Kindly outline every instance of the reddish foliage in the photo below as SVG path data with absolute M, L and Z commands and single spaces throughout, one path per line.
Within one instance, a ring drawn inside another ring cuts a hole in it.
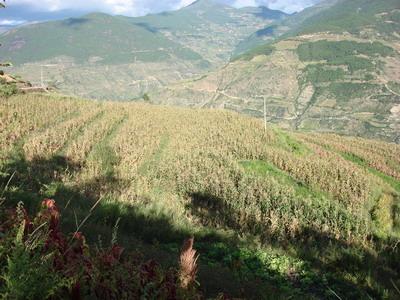
M 51 199 L 46 199 L 42 201 L 42 205 L 41 216 L 42 217 L 44 221 L 46 221 L 50 222 L 50 230 L 58 230 L 59 223 L 60 217 L 60 213 L 55 203 L 55 200 Z
M 40 231 L 44 233 L 42 252 L 43 257 L 51 253 L 52 265 L 52 270 L 49 270 L 49 277 L 56 272 L 69 283 L 60 293 L 64 298 L 77 299 L 89 298 L 104 299 L 135 299 L 145 295 L 149 298 L 176 299 L 200 298 L 195 290 L 189 292 L 180 288 L 177 271 L 172 270 L 164 271 L 159 264 L 152 260 L 144 263 L 139 261 L 132 255 L 123 255 L 124 249 L 116 244 L 106 249 L 91 251 L 82 232 L 76 232 L 68 238 L 62 232 L 60 226 L 61 215 L 54 199 L 44 199 L 41 204 L 41 209 L 32 222 L 24 209 L 12 210 L 5 212 L 5 220 L 0 227 L 0 232 L 17 232 L 11 228 L 18 228 L 21 221 L 21 211 L 23 216 L 25 226 L 24 230 L 25 238 Z

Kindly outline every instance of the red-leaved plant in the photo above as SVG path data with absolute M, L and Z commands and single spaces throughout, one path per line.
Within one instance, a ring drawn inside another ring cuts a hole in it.
M 6 280 L 0 280 L 0 296 L 12 297 L 16 295 L 37 299 L 42 298 L 54 299 L 59 298 L 82 299 L 86 298 L 103 299 L 197 299 L 201 298 L 194 285 L 197 271 L 197 257 L 196 252 L 193 248 L 193 239 L 186 240 L 180 258 L 180 270 L 166 270 L 154 261 L 143 262 L 136 253 L 125 253 L 123 248 L 115 244 L 105 249 L 97 249 L 92 250 L 86 242 L 84 235 L 80 232 L 76 232 L 69 237 L 63 234 L 60 227 L 61 214 L 54 200 L 46 199 L 42 201 L 40 211 L 32 221 L 23 207 L 19 206 L 16 210 L 3 210 L 0 216 L 0 249 L 4 249 L 4 253 L 0 252 L 0 262 L 1 274 L 5 274 Z M 12 254 L 17 246 L 27 258 L 28 263 L 24 265 L 16 257 L 14 262 Z M 22 281 L 26 281 L 26 286 L 30 282 L 52 282 L 47 291 L 42 287 L 26 287 Z M 23 268 L 27 266 L 40 266 L 44 271 L 32 272 Z

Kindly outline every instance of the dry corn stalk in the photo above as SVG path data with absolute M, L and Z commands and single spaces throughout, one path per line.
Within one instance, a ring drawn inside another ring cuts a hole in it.
M 179 276 L 181 287 L 185 289 L 189 288 L 196 280 L 197 271 L 198 269 L 197 262 L 199 255 L 196 255 L 196 251 L 193 247 L 194 242 L 194 238 L 188 238 L 184 243 L 181 251 L 180 258 L 180 265 Z

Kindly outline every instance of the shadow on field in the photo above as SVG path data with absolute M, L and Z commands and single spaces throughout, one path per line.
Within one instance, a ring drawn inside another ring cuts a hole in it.
M 374 254 L 363 245 L 350 245 L 344 241 L 336 238 L 325 233 L 319 232 L 311 228 L 305 228 L 302 233 L 290 238 L 290 234 L 283 238 L 275 237 L 254 220 L 249 218 L 227 206 L 223 200 L 211 194 L 205 193 L 193 193 L 189 195 L 192 200 L 188 208 L 192 214 L 201 220 L 202 224 L 213 227 L 214 226 L 229 228 L 234 230 L 259 236 L 265 243 L 301 259 L 307 263 L 315 273 L 314 278 L 308 278 L 311 282 L 304 284 L 300 278 L 296 278 L 296 274 L 287 274 L 286 280 L 293 280 L 293 286 L 318 297 L 338 299 L 333 293 L 344 299 L 381 298 L 386 291 L 371 285 L 370 279 L 374 277 L 385 289 L 393 291 L 393 295 L 399 296 L 390 280 L 399 280 L 400 266 L 398 262 L 400 258 L 400 252 L 399 247 L 394 247 L 387 241 L 374 237 L 378 252 Z
M 0 190 L 4 188 L 12 173 L 13 175 L 10 184 L 4 194 L 8 204 L 14 206 L 20 201 L 24 202 L 25 208 L 32 213 L 36 211 L 41 202 L 45 198 L 52 198 L 56 200 L 57 205 L 61 211 L 64 229 L 71 231 L 75 230 L 77 226 L 86 216 L 91 215 L 82 230 L 89 233 L 87 237 L 95 237 L 99 234 L 106 238 L 110 237 L 113 228 L 119 219 L 118 228 L 123 233 L 128 233 L 145 241 L 151 242 L 155 240 L 162 241 L 181 241 L 190 234 L 174 229 L 168 218 L 153 218 L 142 213 L 134 205 L 126 205 L 107 197 L 101 197 L 109 191 L 117 192 L 125 187 L 127 183 L 115 177 L 112 171 L 101 176 L 82 182 L 69 185 L 64 184 L 63 177 L 78 172 L 81 166 L 70 161 L 63 156 L 56 156 L 49 159 L 34 159 L 29 161 L 20 156 L 11 160 L 3 169 L 0 178 Z M 94 205 L 96 206 L 90 214 L 90 212 Z
M 241 257 L 241 249 L 237 240 L 216 234 L 196 235 L 196 246 L 201 254 L 199 275 L 206 296 L 215 296 L 220 290 L 232 296 L 252 299 L 296 297 L 296 292 L 316 298 L 336 298 L 331 290 L 345 299 L 374 298 L 381 298 L 382 294 L 367 283 L 368 276 L 378 280 L 388 289 L 392 289 L 390 279 L 397 279 L 400 272 L 398 262 L 399 257 L 398 248 L 394 254 L 387 246 L 377 257 L 361 247 L 352 247 L 343 242 L 307 228 L 302 235 L 295 238 L 276 239 L 270 238 L 267 243 L 307 262 L 315 274 L 310 278 L 303 278 L 298 274 L 282 274 L 269 268 L 255 255 L 250 254 L 245 259 Z M 91 209 L 107 191 L 118 191 L 124 189 L 128 183 L 116 178 L 111 170 L 92 180 L 65 185 L 62 178 L 80 171 L 81 167 L 62 156 L 56 156 L 49 159 L 35 159 L 28 161 L 21 155 L 8 160 L 0 171 L 0 192 L 11 181 L 4 193 L 8 206 L 15 206 L 19 201 L 23 201 L 26 208 L 33 214 L 44 198 L 54 198 L 62 213 L 62 226 L 66 232 L 73 232 L 86 216 L 91 216 L 81 229 L 90 243 L 97 243 L 100 237 L 105 244 L 111 240 L 113 229 L 118 222 L 118 242 L 123 246 L 133 250 L 141 248 L 147 258 L 155 258 L 165 265 L 176 265 L 180 246 L 184 239 L 190 236 L 191 232 L 174 226 L 169 216 L 148 212 L 144 213 L 138 206 L 123 204 L 112 198 L 102 198 L 91 214 Z M 243 217 L 237 218 L 238 213 L 227 207 L 222 199 L 206 193 L 195 193 L 190 195 L 193 203 L 187 208 L 206 225 L 212 228 L 216 226 L 231 228 L 237 231 L 260 234 L 251 230 L 265 230 L 254 220 L 250 220 Z M 240 268 L 245 270 L 245 277 L 238 278 L 231 270 Z M 172 251 L 169 245 L 175 245 Z
M 99 203 L 99 198 L 108 191 L 117 191 L 126 187 L 127 183 L 115 177 L 113 172 L 107 172 L 102 176 L 83 182 L 68 185 L 63 182 L 63 178 L 78 173 L 82 166 L 70 161 L 65 156 L 55 156 L 49 159 L 39 159 L 26 160 L 24 156 L 17 154 L 0 167 L 0 196 L 4 196 L 6 206 L 15 207 L 21 200 L 26 208 L 32 215 L 37 211 L 43 199 L 50 198 L 55 200 L 61 212 L 61 226 L 65 232 L 74 232 L 82 221 L 90 214 L 90 218 L 80 229 L 90 243 L 102 243 L 106 245 L 111 241 L 114 228 L 118 223 L 118 243 L 127 249 L 140 250 L 147 259 L 155 259 L 167 266 L 176 266 L 178 261 L 179 248 L 184 239 L 188 238 L 193 233 L 175 227 L 171 221 L 170 217 L 158 214 L 144 213 L 137 206 L 124 204 L 110 198 L 102 198 Z M 199 280 L 202 284 L 201 288 L 207 297 L 214 297 L 220 292 L 224 292 L 233 297 L 245 297 L 249 299 L 260 299 L 272 297 L 279 299 L 282 292 L 279 287 L 254 279 L 244 280 L 236 277 L 228 267 L 217 264 L 210 264 L 208 260 L 203 260 L 211 244 L 218 243 L 229 244 L 229 251 L 236 251 L 236 241 L 214 234 L 195 236 L 197 247 L 201 255 L 199 271 Z M 276 278 L 280 274 L 270 271 Z M 98 204 L 91 213 L 92 207 L 98 202 Z M 172 252 L 171 245 L 175 248 Z M 281 278 L 282 282 L 287 279 Z

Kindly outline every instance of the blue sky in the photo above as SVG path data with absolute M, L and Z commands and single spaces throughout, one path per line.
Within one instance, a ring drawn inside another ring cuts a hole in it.
M 178 9 L 191 4 L 195 0 L 39 0 L 7 0 L 8 8 L 0 10 L 0 25 L 6 26 L 13 25 L 26 21 L 35 21 L 51 19 L 57 19 L 66 17 L 75 16 L 90 12 L 103 12 L 113 14 L 120 14 L 130 16 L 137 16 L 165 11 Z M 266 6 L 274 9 L 278 9 L 290 13 L 299 11 L 319 1 L 320 0 L 214 0 L 221 2 L 237 7 L 250 6 Z

